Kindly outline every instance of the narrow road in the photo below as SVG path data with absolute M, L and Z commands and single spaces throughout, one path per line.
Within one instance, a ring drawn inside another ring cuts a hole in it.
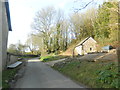
M 31 59 L 33 60 L 28 60 L 28 64 L 27 64 L 25 73 L 23 77 L 19 79 L 18 80 L 16 83 L 15 88 L 83 88 L 83 87 L 77 84 L 68 78 L 64 76 L 60 73 L 54 70 L 42 62 L 41 62 L 37 59 Z

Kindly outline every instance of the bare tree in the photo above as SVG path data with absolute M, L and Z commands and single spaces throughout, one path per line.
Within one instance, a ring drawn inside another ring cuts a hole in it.
M 39 11 L 37 12 L 35 17 L 34 20 L 33 25 L 32 23 L 32 28 L 36 30 L 40 33 L 41 33 L 41 34 L 43 37 L 44 44 L 46 45 L 46 49 L 49 50 L 50 47 L 49 46 L 50 42 L 49 41 L 50 38 L 49 38 L 51 34 L 51 29 L 53 25 L 55 20 L 54 19 L 54 18 L 56 11 L 53 7 L 46 7 L 48 8 L 43 8 Z
M 39 43 L 40 41 L 39 41 L 40 39 L 36 38 L 36 36 L 30 35 L 26 41 L 26 47 L 31 51 L 32 54 L 35 54 L 35 52 L 38 52 L 39 51 L 39 46 L 41 45 Z M 41 44 L 42 45 L 42 44 Z M 42 46 L 41 47 L 42 47 Z

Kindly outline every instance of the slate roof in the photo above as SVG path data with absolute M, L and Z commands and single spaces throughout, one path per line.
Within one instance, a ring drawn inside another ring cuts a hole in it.
M 7 17 L 8 23 L 8 25 L 9 31 L 12 31 L 11 20 L 10 15 L 9 2 L 4 2 L 6 10 Z
M 89 38 L 91 38 L 96 42 L 92 37 L 88 37 L 83 40 L 78 44 L 76 45 L 78 46 L 83 45 L 85 41 L 86 42 Z

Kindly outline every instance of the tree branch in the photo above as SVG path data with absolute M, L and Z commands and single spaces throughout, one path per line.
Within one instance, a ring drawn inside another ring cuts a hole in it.
M 76 10 L 75 13 L 76 13 L 81 10 L 86 8 L 89 4 L 93 2 L 94 0 L 91 1 L 86 4 L 86 5 L 79 9 L 74 9 Z

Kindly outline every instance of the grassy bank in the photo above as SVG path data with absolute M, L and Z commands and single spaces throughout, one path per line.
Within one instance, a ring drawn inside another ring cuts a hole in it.
M 65 58 L 69 57 L 68 56 L 56 55 L 57 56 L 53 55 L 55 56 L 51 55 L 49 56 L 41 56 L 40 59 L 41 61 L 45 62 L 57 60 Z
M 2 71 L 0 71 L 0 87 L 2 87 Z
M 17 58 L 23 58 L 21 59 L 27 58 L 27 59 L 39 57 L 37 56 L 20 56 Z
M 16 69 L 9 69 L 2 71 L 2 88 L 10 88 L 9 82 L 13 79 L 18 70 L 18 68 L 14 68 Z
M 65 63 L 62 65 L 57 65 L 57 63 L 54 67 L 53 65 L 53 68 L 59 71 L 72 79 L 84 84 L 85 85 L 89 87 L 96 88 L 116 88 L 120 87 L 119 85 L 118 87 L 118 64 L 115 62 L 101 62 L 99 61 L 95 62 L 79 61 L 73 61 Z

